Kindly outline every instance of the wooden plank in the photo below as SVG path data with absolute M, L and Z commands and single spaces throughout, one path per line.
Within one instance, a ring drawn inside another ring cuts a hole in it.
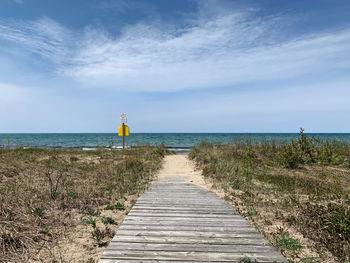
M 243 252 L 261 253 L 276 252 L 275 248 L 274 248 L 269 245 L 259 245 L 261 246 L 253 245 L 246 245 L 236 244 L 235 246 L 222 244 L 221 245 L 211 244 L 179 244 L 145 243 L 139 243 L 117 242 L 113 242 L 109 245 L 108 250 L 118 251 L 119 250 L 134 250 L 143 251 L 141 250 L 150 251 L 155 251 L 192 252 L 212 252 L 219 253 L 217 252 L 232 253 L 245 253 Z
M 179 194 L 171 193 L 167 193 L 169 194 L 163 193 L 165 194 L 157 193 L 154 193 L 150 194 L 145 194 L 143 195 L 141 200 L 146 199 L 174 199 L 187 201 L 198 200 L 203 200 L 200 198 L 204 197 L 208 198 L 212 196 L 204 193 L 194 193 L 190 195 L 183 193 L 177 193 Z M 209 202 L 213 201 L 218 202 L 222 202 L 221 200 L 216 198 L 213 196 L 214 197 L 212 200 L 208 200 Z M 191 198 L 191 200 L 187 200 L 190 198 Z
M 175 226 L 167 225 L 169 226 L 163 225 L 130 225 L 122 224 L 119 229 L 122 230 L 128 230 L 137 231 L 141 230 L 156 231 L 186 231 L 207 232 L 219 232 L 232 233 L 230 232 L 236 233 L 239 231 L 252 232 L 252 228 L 254 232 L 258 232 L 249 225 L 239 225 L 235 227 L 209 226 Z
M 237 215 L 238 213 L 234 211 L 226 210 L 213 210 L 193 209 L 178 209 L 175 208 L 171 209 L 134 209 L 130 212 L 133 213 L 146 213 L 150 214 L 169 213 L 174 213 L 189 214 L 193 213 L 198 214 L 214 214 L 233 215 Z
M 147 213 L 151 214 L 166 213 L 176 213 L 187 214 L 191 213 L 202 214 L 222 214 L 227 215 L 238 214 L 236 211 L 232 210 L 218 210 L 202 209 L 198 208 L 196 209 L 192 208 L 184 209 L 176 208 L 168 209 L 162 208 L 164 209 L 151 209 L 137 208 L 133 208 L 131 212 L 134 213 Z
M 233 245 L 237 244 L 242 245 L 269 245 L 270 243 L 265 239 L 260 236 L 250 237 L 240 237 L 220 238 L 216 238 L 204 239 L 201 237 L 176 237 L 172 236 L 170 237 L 166 237 L 142 236 L 122 236 L 116 235 L 111 242 L 141 243 L 156 243 L 179 244 L 202 244 Z
M 140 200 L 141 204 L 143 200 L 144 201 L 160 202 L 182 203 L 197 204 L 202 204 L 219 205 L 223 204 L 223 201 L 214 199 L 212 200 L 206 200 L 202 198 L 207 198 L 209 198 L 207 196 L 203 196 L 201 199 L 199 196 L 198 198 L 184 197 L 180 197 L 170 196 L 168 195 L 163 197 L 157 196 L 142 197 Z
M 189 222 L 183 221 L 179 222 L 175 220 L 171 221 L 155 221 L 157 222 L 151 221 L 135 221 L 125 220 L 122 225 L 131 226 L 141 226 L 145 225 L 150 226 L 172 226 L 176 227 L 187 226 L 195 226 L 202 227 L 200 226 L 215 227 L 232 227 L 251 226 L 250 224 L 244 221 L 238 221 L 227 223 L 222 223 L 222 222 L 218 225 L 214 225 L 212 221 L 210 222 Z
M 212 261 L 227 261 L 232 262 L 232 261 L 241 259 L 246 256 L 255 259 L 260 262 L 269 262 L 273 261 L 280 262 L 286 262 L 284 258 L 279 254 L 268 251 L 267 253 L 263 254 L 264 253 L 242 252 L 233 253 L 201 252 L 184 252 L 178 251 L 174 252 L 170 251 L 156 251 L 140 250 L 142 251 L 135 250 L 129 251 L 131 250 L 109 250 L 107 249 L 101 258 L 133 259 L 152 260 L 181 260 L 185 258 L 186 260 L 195 261 L 207 260 Z
M 165 207 L 177 209 L 182 208 L 191 208 L 195 210 L 196 209 L 202 209 L 204 210 L 209 209 L 216 210 L 216 209 L 220 210 L 224 208 L 225 208 L 229 211 L 233 211 L 237 213 L 238 214 L 236 210 L 233 210 L 229 207 L 227 207 L 221 204 L 212 204 L 214 205 L 202 203 L 193 203 L 189 204 L 188 202 L 186 203 L 177 203 L 159 202 L 154 202 L 150 203 L 138 204 L 138 207 L 147 206 L 162 207 L 164 208 Z
M 206 209 L 198 207 L 199 208 L 187 207 L 182 208 L 178 207 L 174 207 L 150 208 L 141 207 L 137 206 L 139 207 L 133 207 L 132 211 L 134 212 L 149 213 L 165 213 L 174 212 L 179 213 L 177 212 L 184 213 L 188 212 L 205 213 L 211 214 L 214 213 L 233 214 L 237 214 L 237 212 L 233 210 L 219 209 L 212 209 L 208 208 Z
M 191 237 L 214 238 L 220 237 L 218 238 L 227 237 L 225 238 L 234 237 L 249 237 L 256 236 L 258 237 L 262 235 L 259 232 L 253 228 L 249 231 L 245 231 L 247 230 L 240 231 L 238 228 L 236 232 L 232 231 L 231 233 L 211 232 L 195 231 L 156 231 L 128 230 L 118 230 L 117 234 L 119 235 L 136 236 L 136 235 L 141 236 L 172 236 Z
M 172 207 L 167 205 L 160 206 L 154 205 L 150 206 L 137 204 L 133 206 L 133 210 L 196 210 L 215 211 L 225 211 L 229 210 L 236 211 L 232 209 L 225 209 L 221 207 L 219 208 L 215 206 L 203 206 L 193 207 L 193 205 L 185 206 L 176 206 Z
M 206 218 L 204 219 L 214 218 L 217 220 L 225 219 L 228 220 L 232 219 L 237 218 L 238 214 L 207 214 L 187 213 L 143 213 L 135 211 L 130 211 L 128 215 L 128 216 L 133 217 L 155 217 L 160 218 L 164 217 L 181 218 Z
M 184 203 L 178 204 L 162 202 L 149 202 L 145 203 L 137 203 L 137 207 L 147 207 L 152 206 L 161 208 L 163 207 L 168 208 L 166 207 L 173 208 L 191 208 L 195 209 L 197 208 L 208 209 L 212 208 L 213 209 L 218 209 L 218 207 L 217 205 L 202 204 L 193 204 Z M 225 208 L 231 210 L 232 208 L 225 204 L 226 205 L 221 205 L 219 206 L 221 209 Z
M 240 216 L 229 218 L 219 218 L 221 219 L 215 218 L 195 217 L 174 217 L 164 216 L 160 217 L 154 216 L 134 216 L 128 215 L 127 219 L 124 220 L 130 220 L 149 221 L 159 222 L 164 221 L 175 221 L 173 220 L 179 221 L 198 222 L 215 222 L 212 224 L 217 223 L 225 222 L 227 223 L 232 222 L 236 220 L 242 220 Z
M 122 225 L 131 226 L 141 226 L 145 225 L 152 226 L 171 226 L 176 227 L 187 226 L 192 227 L 190 226 L 207 227 L 214 227 L 212 228 L 219 227 L 231 227 L 235 228 L 250 226 L 250 227 L 252 226 L 243 221 L 238 221 L 234 223 L 233 222 L 229 223 L 225 223 L 225 224 L 221 223 L 218 225 L 214 225 L 213 222 L 188 222 L 184 221 L 180 222 L 176 221 L 158 221 L 154 222 L 150 221 L 131 221 L 127 220 L 129 221 L 124 221 Z
M 180 260 L 170 260 L 172 261 L 164 260 L 149 260 L 141 259 L 143 260 L 131 259 L 100 259 L 99 263 L 184 263 L 182 262 L 191 263 L 195 263 L 199 262 L 204 263 L 225 263 L 229 262 L 236 263 L 240 262 L 239 260 L 227 261 L 194 261 L 183 259 L 179 261 Z M 264 261 L 264 263 L 276 263 L 276 261 L 275 261 L 269 260 L 271 261 Z

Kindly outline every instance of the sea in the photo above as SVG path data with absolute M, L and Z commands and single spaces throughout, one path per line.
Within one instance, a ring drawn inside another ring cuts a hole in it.
M 238 140 L 250 140 L 254 142 L 259 142 L 272 140 L 279 141 L 289 141 L 298 137 L 299 133 L 132 133 L 129 137 L 125 137 L 125 143 L 127 147 L 131 147 L 145 145 L 158 145 L 163 144 L 168 148 L 175 151 L 185 151 L 204 141 L 223 144 L 231 143 Z M 0 133 L 0 148 L 65 148 L 72 149 L 93 150 L 97 148 L 115 148 L 117 149 L 122 147 L 122 138 L 113 133 L 39 133 L 29 134 L 31 133 L 19 134 L 12 133 L 10 134 Z M 307 136 L 312 136 L 324 140 L 331 140 L 344 141 L 350 143 L 350 133 L 308 133 Z

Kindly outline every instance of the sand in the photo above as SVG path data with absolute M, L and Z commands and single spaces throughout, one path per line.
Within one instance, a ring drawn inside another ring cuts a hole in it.
M 213 185 L 209 180 L 210 179 L 205 179 L 202 175 L 202 170 L 196 167 L 194 161 L 190 160 L 187 155 L 169 155 L 164 158 L 164 162 L 162 167 L 158 173 L 156 179 L 157 181 L 167 176 L 188 175 L 190 175 L 190 177 L 187 181 L 194 184 L 204 188 L 215 193 L 222 198 L 224 198 L 225 194 L 222 190 L 215 187 Z
M 196 169 L 194 162 L 190 160 L 187 155 L 169 155 L 164 158 L 164 162 L 162 167 L 158 173 L 156 177 L 158 181 L 167 176 L 188 175 L 190 175 L 190 179 L 187 180 L 194 184 L 198 185 L 207 189 L 210 189 L 210 184 L 206 183 L 203 178 L 201 174 L 201 170 Z

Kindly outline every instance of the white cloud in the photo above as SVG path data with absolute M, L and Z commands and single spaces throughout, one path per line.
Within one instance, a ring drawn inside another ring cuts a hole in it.
M 58 63 L 65 61 L 69 58 L 73 42 L 71 32 L 55 21 L 46 17 L 32 22 L 16 21 L 0 20 L 0 38 L 13 42 L 26 48 L 31 52 L 38 54 L 48 60 Z
M 190 89 L 211 88 L 219 86 L 227 86 L 265 80 L 291 78 L 310 73 L 324 72 L 329 69 L 350 67 L 350 47 L 350 30 L 346 30 L 330 33 L 312 35 L 280 42 L 276 35 L 275 23 L 283 23 L 280 17 L 260 18 L 255 18 L 244 13 L 236 12 L 206 20 L 201 19 L 185 28 L 171 28 L 158 24 L 139 24 L 125 28 L 121 36 L 116 39 L 103 32 L 95 31 L 87 35 L 69 67 L 60 68 L 64 73 L 86 85 L 99 86 L 137 91 L 172 91 Z
M 292 39 L 282 39 L 280 28 L 291 22 L 280 16 L 261 17 L 255 16 L 254 11 L 217 11 L 206 16 L 204 11 L 205 7 L 201 6 L 198 16 L 190 18 L 186 27 L 180 28 L 157 21 L 150 23 L 141 23 L 124 28 L 120 36 L 116 37 L 107 32 L 89 27 L 82 33 L 75 34 L 49 18 L 44 18 L 31 23 L 10 23 L 0 22 L 0 37 L 21 44 L 28 49 L 57 64 L 57 73 L 73 79 L 87 87 L 103 87 L 117 90 L 140 91 L 157 91 L 164 92 L 191 89 L 214 88 L 220 86 L 232 86 L 243 83 L 250 83 L 258 81 L 277 80 L 299 77 L 306 74 L 322 74 L 329 70 L 350 68 L 350 29 L 304 36 Z

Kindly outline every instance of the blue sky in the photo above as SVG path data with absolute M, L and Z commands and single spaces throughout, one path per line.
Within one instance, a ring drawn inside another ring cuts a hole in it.
M 305 1 L 251 0 L 238 1 L 230 0 L 171 0 L 138 0 L 0 0 L 0 132 L 115 132 L 119 123 L 119 113 L 127 112 L 131 132 L 298 132 L 299 127 L 304 127 L 307 132 L 350 132 L 350 1 L 312 0 Z

